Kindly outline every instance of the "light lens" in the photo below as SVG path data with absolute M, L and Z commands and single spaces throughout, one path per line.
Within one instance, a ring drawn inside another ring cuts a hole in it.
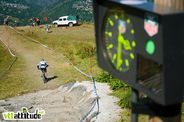
M 149 55 L 153 55 L 155 51 L 155 44 L 153 40 L 148 40 L 146 44 L 146 51 Z

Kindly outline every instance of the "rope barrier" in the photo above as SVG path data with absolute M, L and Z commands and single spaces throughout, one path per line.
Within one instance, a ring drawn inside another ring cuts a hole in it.
M 26 36 L 20 32 L 16 30 L 16 29 L 11 26 L 7 26 L 9 27 L 17 33 L 30 40 L 38 44 L 39 44 L 44 47 L 48 49 L 52 49 L 47 46 L 36 40 L 27 36 Z
M 0 37 L 0 41 L 5 45 L 9 52 L 12 57 L 16 57 L 16 55 L 12 53 L 12 52 L 8 46 L 8 45 L 3 42 L 1 38 Z
M 96 104 L 96 100 L 95 100 L 91 103 L 93 103 L 93 105 L 89 111 L 81 118 L 80 122 L 84 122 L 82 121 L 85 120 L 90 113 L 91 113 L 94 108 Z
M 14 59 L 10 64 L 6 70 L 4 70 L 0 77 L 0 80 L 2 78 L 4 74 L 10 70 L 15 62 L 16 62 L 17 58 L 17 57 L 10 49 L 7 44 L 4 43 L 0 37 L 0 39 L 1 43 L 5 45 L 5 46 L 8 50 L 9 54 L 13 57 L 14 57 Z
M 97 114 L 99 113 L 99 95 L 98 97 L 96 86 L 94 77 L 90 74 L 89 75 L 82 71 L 82 70 L 75 66 L 74 65 L 66 56 L 62 55 L 62 57 L 64 57 L 67 61 L 67 62 L 73 66 L 73 68 L 83 75 L 91 79 L 93 83 L 94 90 L 93 90 L 96 97 L 94 104 L 90 110 L 84 115 L 80 121 L 81 122 L 86 119 L 89 114 L 91 113 L 97 103 L 97 109 L 98 107 Z M 39 44 L 45 48 L 46 48 L 54 52 L 56 52 L 55 50 L 49 47 L 34 39 L 30 37 L 26 36 L 20 32 L 18 31 L 14 28 L 10 26 L 9 25 L 10 29 L 11 29 L 15 31 L 17 33 L 30 40 L 38 44 Z M 92 71 L 91 72 L 92 74 Z
M 19 34 L 28 39 L 38 44 L 39 44 L 44 47 L 54 52 L 57 52 L 55 50 L 47 46 L 36 40 L 31 38 L 31 37 L 26 36 L 18 31 L 14 28 L 10 26 L 9 25 L 10 28 Z M 64 57 L 67 61 L 69 63 L 78 71 L 85 76 L 89 78 L 91 78 L 91 75 L 89 75 L 85 73 L 81 70 L 75 66 L 73 64 L 66 56 L 62 55 L 62 57 Z

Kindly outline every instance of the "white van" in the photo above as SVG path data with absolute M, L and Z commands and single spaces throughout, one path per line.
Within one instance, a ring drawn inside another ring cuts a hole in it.
M 57 27 L 61 25 L 62 26 L 63 25 L 67 25 L 71 27 L 74 25 L 78 24 L 78 17 L 74 16 L 61 16 L 63 17 L 59 17 L 59 19 L 52 22 L 52 24 L 53 24 Z

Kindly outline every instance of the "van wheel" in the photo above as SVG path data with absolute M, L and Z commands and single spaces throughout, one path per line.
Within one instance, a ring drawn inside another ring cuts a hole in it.
M 58 27 L 58 24 L 56 23 L 55 22 L 54 27 Z
M 69 27 L 72 27 L 73 25 L 73 23 L 69 23 Z

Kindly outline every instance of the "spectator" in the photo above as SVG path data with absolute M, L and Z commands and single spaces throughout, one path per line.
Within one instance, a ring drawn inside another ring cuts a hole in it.
M 4 24 L 7 25 L 8 25 L 8 21 L 9 17 L 8 15 L 4 20 Z
M 46 32 L 50 31 L 49 30 L 48 25 L 48 17 L 46 16 L 45 18 L 44 16 L 44 20 L 46 24 L 45 27 Z
M 39 27 L 40 24 L 40 19 L 38 18 L 36 18 L 36 22 Z
M 32 26 L 35 26 L 36 24 L 36 18 L 34 17 L 32 17 L 31 21 L 32 19 Z

